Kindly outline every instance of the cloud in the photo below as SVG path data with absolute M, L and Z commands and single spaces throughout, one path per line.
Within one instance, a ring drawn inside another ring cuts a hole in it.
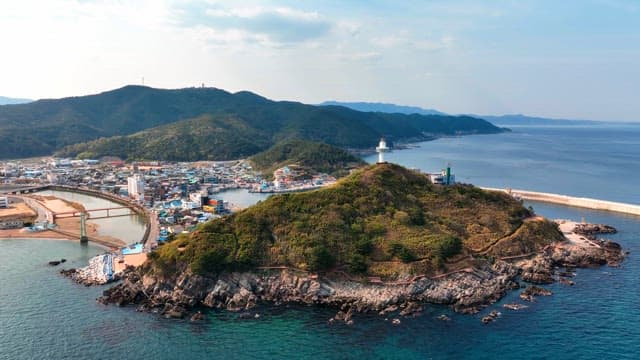
M 213 42 L 229 41 L 257 42 L 261 44 L 276 46 L 304 42 L 322 37 L 331 31 L 333 24 L 316 12 L 307 12 L 285 7 L 261 7 L 263 6 L 226 8 L 216 4 L 192 4 L 176 9 L 178 24 L 184 27 L 193 28 L 208 29 Z
M 406 32 L 403 32 L 398 34 L 371 38 L 369 42 L 374 46 L 385 49 L 392 48 L 406 48 L 412 50 L 417 50 L 434 51 L 451 48 L 455 44 L 455 39 L 451 36 L 443 36 L 437 39 L 423 38 L 417 38 Z

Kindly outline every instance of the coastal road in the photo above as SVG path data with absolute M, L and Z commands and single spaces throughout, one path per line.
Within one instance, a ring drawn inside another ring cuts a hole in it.
M 155 210 L 147 210 L 146 213 L 147 219 L 149 223 L 150 228 L 149 233 L 147 240 L 145 244 L 145 249 L 149 251 L 157 246 L 157 241 L 160 233 L 160 229 Z

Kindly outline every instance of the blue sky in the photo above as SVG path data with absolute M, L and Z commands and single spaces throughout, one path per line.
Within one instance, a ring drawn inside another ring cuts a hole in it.
M 315 103 L 327 100 L 388 102 L 432 108 L 451 113 L 501 114 L 513 113 L 562 118 L 640 121 L 640 0 L 485 1 L 171 1 L 167 0 L 109 1 L 5 1 L 0 15 L 0 30 L 3 35 L 3 50 L 0 59 L 0 96 L 47 98 L 90 94 L 144 81 L 149 86 L 171 88 L 205 85 L 235 91 L 248 89 L 270 98 Z

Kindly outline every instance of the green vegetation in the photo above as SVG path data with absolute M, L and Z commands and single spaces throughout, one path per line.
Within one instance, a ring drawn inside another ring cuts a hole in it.
M 306 173 L 327 173 L 339 177 L 349 174 L 347 170 L 366 165 L 364 161 L 346 151 L 331 145 L 303 140 L 292 140 L 288 141 L 280 142 L 267 150 L 253 156 L 249 159 L 256 170 L 261 171 L 264 175 L 268 177 L 272 176 L 273 171 L 284 166 L 294 164 Z
M 364 113 L 338 106 L 315 106 L 292 102 L 275 102 L 248 92 L 231 93 L 214 88 L 156 89 L 140 86 L 128 86 L 96 95 L 50 100 L 40 100 L 27 104 L 0 106 L 0 141 L 4 146 L 0 158 L 10 158 L 48 155 L 56 151 L 62 156 L 97 157 L 107 155 L 116 155 L 129 159 L 160 159 L 173 160 L 230 159 L 256 154 L 283 140 L 297 138 L 328 143 L 336 146 L 357 148 L 372 147 L 380 136 L 387 136 L 390 140 L 425 139 L 435 135 L 447 135 L 473 133 L 496 133 L 502 130 L 483 120 L 469 117 L 407 115 L 398 114 Z
M 518 231 L 530 212 L 519 202 L 504 193 L 487 192 L 469 185 L 458 185 L 446 187 L 432 185 L 424 175 L 393 164 L 368 166 L 339 181 L 336 185 L 313 192 L 276 195 L 236 214 L 201 225 L 195 232 L 163 246 L 152 257 L 152 266 L 168 273 L 190 267 L 194 272 L 202 274 L 214 273 L 221 270 L 246 269 L 261 266 L 288 266 L 315 271 L 338 269 L 351 273 L 393 277 L 403 274 L 432 272 L 441 268 L 448 258 L 473 249 L 486 247 Z M 529 242 L 542 241 L 535 232 L 530 232 L 527 237 Z

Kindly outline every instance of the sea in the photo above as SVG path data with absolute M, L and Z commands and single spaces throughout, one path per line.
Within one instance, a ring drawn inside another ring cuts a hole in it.
M 603 267 L 577 270 L 574 287 L 557 284 L 545 286 L 555 294 L 541 298 L 518 312 L 502 308 L 504 303 L 519 302 L 517 291 L 510 292 L 500 301 L 475 315 L 454 314 L 447 306 L 427 305 L 422 316 L 402 319 L 399 325 L 392 324 L 391 319 L 373 315 L 357 315 L 353 325 L 327 322 L 335 313 L 333 309 L 302 306 L 265 306 L 257 308 L 258 318 L 240 319 L 236 313 L 208 310 L 205 322 L 192 323 L 187 320 L 169 320 L 156 315 L 135 312 L 135 307 L 104 306 L 94 301 L 107 287 L 83 287 L 59 275 L 59 267 L 50 267 L 47 262 L 53 259 L 66 258 L 65 268 L 81 266 L 92 256 L 105 250 L 68 241 L 11 239 L 0 241 L 0 359 L 412 359 L 638 359 L 640 355 L 640 217 L 539 203 L 527 203 L 543 216 L 610 224 L 618 229 L 618 233 L 607 237 L 620 243 L 630 254 L 619 268 Z M 450 163 L 458 181 L 484 186 L 543 191 L 640 204 L 640 124 L 596 124 L 585 126 L 512 127 L 510 133 L 445 138 L 413 145 L 407 149 L 385 154 L 387 161 L 432 172 L 438 171 Z M 250 204 L 263 198 L 236 191 L 222 196 L 230 202 Z M 503 313 L 495 322 L 485 325 L 479 320 L 493 309 Z M 438 320 L 441 314 L 449 315 L 450 321 Z M 374 163 L 376 156 L 366 156 L 365 160 Z

